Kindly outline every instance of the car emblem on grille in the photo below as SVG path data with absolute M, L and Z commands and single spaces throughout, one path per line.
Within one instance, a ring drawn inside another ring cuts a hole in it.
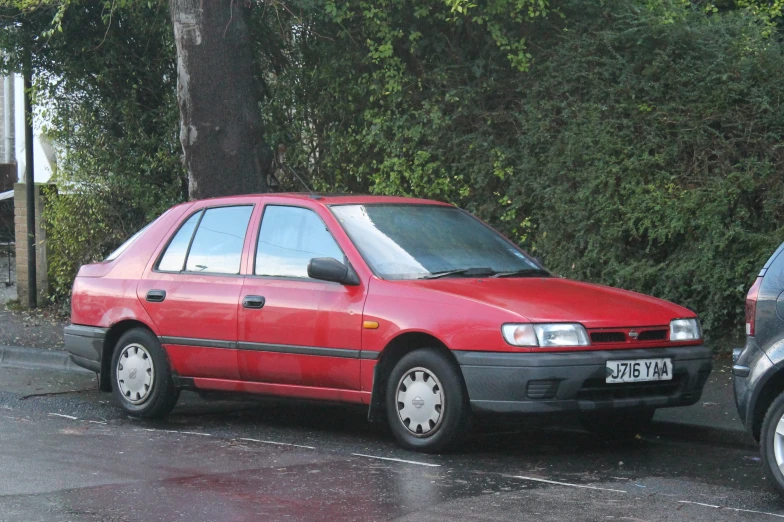
M 631 339 L 635 340 L 639 337 L 639 333 L 634 330 L 631 330 L 628 334 L 628 335 Z
M 137 374 L 137 369 L 133 368 L 135 369 L 131 369 L 129 373 L 129 378 L 134 380 Z
M 414 406 L 417 408 L 421 408 L 425 403 L 425 402 L 421 397 L 417 396 L 417 397 L 413 399 L 412 404 Z

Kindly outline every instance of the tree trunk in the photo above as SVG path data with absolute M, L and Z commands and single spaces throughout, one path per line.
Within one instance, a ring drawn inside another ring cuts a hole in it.
M 250 37 L 247 22 L 250 8 L 245 6 L 244 0 L 169 0 L 177 51 L 178 71 L 178 97 L 180 112 L 180 137 L 189 178 L 189 195 L 191 199 L 267 191 L 267 176 L 271 167 L 272 153 L 263 140 L 261 115 L 259 110 L 260 92 L 256 83 Z

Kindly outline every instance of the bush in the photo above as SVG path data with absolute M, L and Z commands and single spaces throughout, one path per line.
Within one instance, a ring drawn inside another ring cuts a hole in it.
M 769 37 L 770 25 L 752 11 L 739 9 L 710 14 L 679 1 L 591 1 L 554 2 L 555 13 L 546 18 L 508 25 L 507 30 L 532 42 L 529 72 L 520 72 L 482 28 L 468 23 L 449 22 L 440 2 L 418 2 L 426 15 L 401 2 L 384 8 L 383 26 L 354 2 L 345 3 L 339 19 L 318 7 L 299 14 L 299 37 L 291 41 L 284 56 L 268 58 L 281 71 L 269 84 L 266 106 L 272 140 L 289 143 L 287 158 L 308 173 L 316 188 L 431 197 L 454 202 L 478 214 L 540 257 L 557 274 L 648 293 L 686 305 L 700 314 L 707 332 L 715 338 L 741 332 L 744 294 L 766 258 L 784 238 L 784 193 L 781 138 L 784 131 L 784 59 L 780 40 Z M 391 42 L 385 57 L 379 58 L 376 42 L 381 36 Z M 260 21 L 271 30 L 279 21 L 275 13 Z

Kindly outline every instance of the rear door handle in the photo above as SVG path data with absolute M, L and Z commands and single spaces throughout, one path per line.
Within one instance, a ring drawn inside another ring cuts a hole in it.
M 250 309 L 261 309 L 265 304 L 265 299 L 263 296 L 249 295 L 244 298 L 242 303 L 243 307 Z
M 163 290 L 149 290 L 146 296 L 146 300 L 149 302 L 163 302 L 166 296 L 166 292 Z

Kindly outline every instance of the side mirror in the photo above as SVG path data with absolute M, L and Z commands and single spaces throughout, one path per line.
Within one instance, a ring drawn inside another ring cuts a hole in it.
M 351 267 L 344 264 L 333 258 L 312 258 L 308 265 L 307 272 L 309 277 L 315 279 L 339 283 L 345 285 L 359 285 L 359 279 L 355 271 Z

